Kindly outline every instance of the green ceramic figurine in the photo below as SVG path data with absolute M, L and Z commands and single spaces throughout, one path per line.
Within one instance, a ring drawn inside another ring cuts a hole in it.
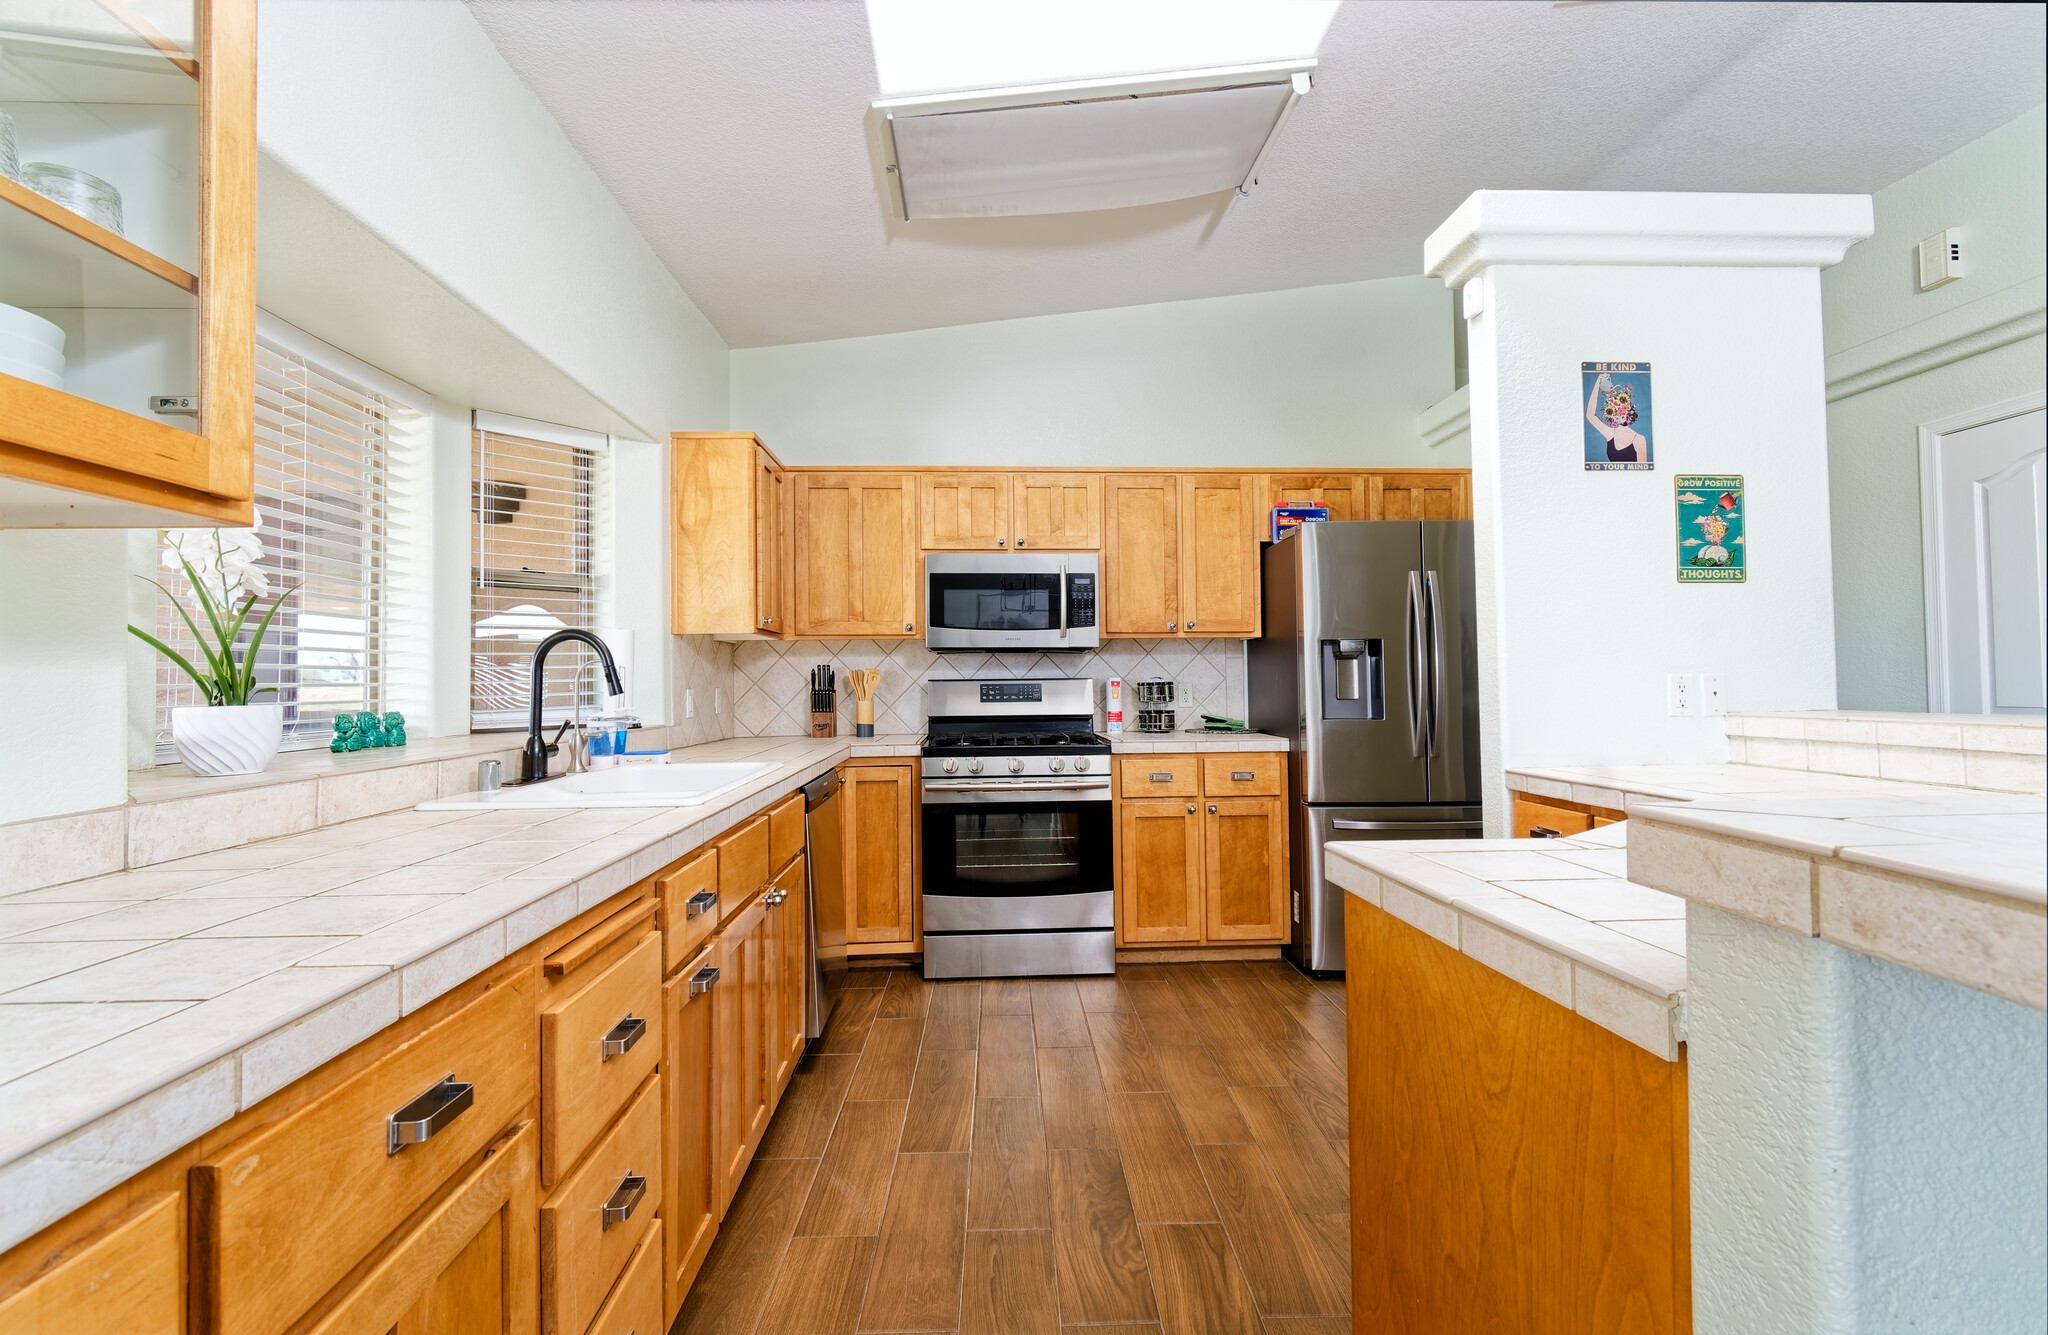
M 334 720 L 334 736 L 330 743 L 330 752 L 337 753 L 392 747 L 402 747 L 407 743 L 404 715 L 394 711 L 381 717 L 373 712 L 337 714 Z

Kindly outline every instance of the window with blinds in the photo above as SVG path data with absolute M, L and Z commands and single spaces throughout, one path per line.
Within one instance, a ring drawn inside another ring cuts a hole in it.
M 324 747 L 332 737 L 332 720 L 338 712 L 387 711 L 389 625 L 386 599 L 393 484 L 391 457 L 394 434 L 403 436 L 414 413 L 260 337 L 257 344 L 255 506 L 272 595 L 300 584 L 271 625 L 257 661 L 257 681 L 275 689 L 254 702 L 284 704 L 286 749 Z M 170 709 L 204 703 L 197 688 L 180 670 L 158 656 L 156 740 L 159 761 L 172 760 Z M 158 599 L 157 634 L 196 662 L 191 631 L 173 609 Z M 158 579 L 182 597 L 189 596 L 183 575 L 159 570 Z
M 607 456 L 598 450 L 477 429 L 473 433 L 472 730 L 524 730 L 529 724 L 532 655 L 540 640 L 560 628 L 597 629 L 601 608 L 599 517 L 605 511 L 600 498 L 607 481 Z M 551 656 L 543 689 L 543 717 L 552 722 L 570 716 L 579 706 L 586 712 L 601 702 L 595 656 L 580 647 L 566 646 Z

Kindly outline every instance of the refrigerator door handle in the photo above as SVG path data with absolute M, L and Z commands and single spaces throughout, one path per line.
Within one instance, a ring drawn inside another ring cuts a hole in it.
M 1470 830 L 1483 829 L 1483 821 L 1398 821 L 1384 822 L 1331 819 L 1331 828 L 1341 830 L 1420 830 L 1429 829 L 1452 830 Z
M 1437 571 L 1431 570 L 1424 573 L 1426 650 L 1428 658 L 1429 687 L 1425 735 L 1428 755 L 1433 758 L 1440 756 L 1443 726 L 1443 686 L 1444 656 L 1443 635 L 1440 615 L 1441 599 Z
M 1425 630 L 1422 619 L 1424 597 L 1420 572 L 1410 570 L 1408 577 L 1407 629 L 1409 682 L 1408 708 L 1411 754 L 1420 757 L 1424 755 L 1425 714 L 1428 707 L 1423 662 L 1426 652 Z

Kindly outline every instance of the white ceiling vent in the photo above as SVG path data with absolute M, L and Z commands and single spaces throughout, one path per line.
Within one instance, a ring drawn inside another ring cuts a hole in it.
M 1307 59 L 1167 74 L 876 100 L 887 174 L 897 215 L 905 220 L 1078 212 L 1156 203 L 1247 187 L 1296 102 L 1309 90 L 1316 61 Z

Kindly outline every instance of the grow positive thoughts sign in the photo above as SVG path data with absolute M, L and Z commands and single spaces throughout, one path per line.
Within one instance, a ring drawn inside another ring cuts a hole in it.
M 1675 476 L 1677 548 L 1677 577 L 1680 582 L 1744 582 L 1746 578 L 1746 531 L 1743 480 L 1741 475 L 1681 475 Z

